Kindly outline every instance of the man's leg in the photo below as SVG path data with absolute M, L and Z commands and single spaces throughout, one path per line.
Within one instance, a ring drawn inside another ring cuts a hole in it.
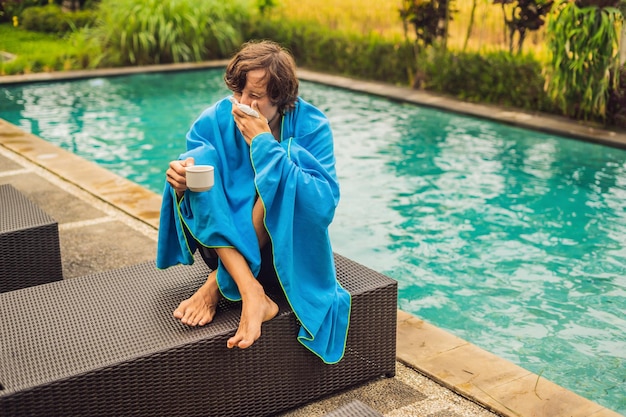
M 256 232 L 259 244 L 259 248 L 263 249 L 269 241 L 269 236 L 265 228 L 264 221 L 265 210 L 260 198 L 257 198 L 253 208 L 252 218 L 254 227 Z
M 261 324 L 275 317 L 278 312 L 278 305 L 267 296 L 262 286 L 254 276 L 248 266 L 247 262 L 243 256 L 234 248 L 219 248 L 217 251 L 221 261 L 233 278 L 238 288 L 242 298 L 242 309 L 240 321 L 238 329 L 235 335 L 227 341 L 227 346 L 230 348 L 235 347 L 246 348 L 253 344 L 261 335 Z
M 227 344 L 229 348 L 236 347 L 245 348 L 251 346 L 260 336 L 262 322 L 269 320 L 278 313 L 278 307 L 265 293 L 261 285 L 252 274 L 244 257 L 235 248 L 218 248 L 216 252 L 223 264 L 235 281 L 242 297 L 242 312 L 239 327 L 234 337 L 230 338 Z M 174 312 L 174 317 L 180 319 L 182 323 L 192 326 L 204 325 L 213 320 L 220 295 L 216 280 L 216 271 L 212 271 L 204 285 L 188 299 L 182 302 Z M 264 247 L 270 240 L 263 223 L 264 208 L 258 198 L 253 209 L 252 218 L 260 248 Z
M 234 253 L 224 253 L 223 249 L 219 249 L 218 255 L 233 277 L 242 296 L 242 311 L 239 326 L 235 335 L 226 343 L 229 348 L 235 347 L 244 348 L 248 347 L 261 336 L 261 323 L 267 321 L 276 316 L 278 309 L 278 305 L 267 296 L 262 286 L 252 274 L 245 260 L 239 252 Z M 257 199 L 253 208 L 252 219 L 261 250 L 270 241 L 263 221 L 265 212 L 261 200 Z M 227 256 L 229 262 L 235 263 L 230 267 L 227 265 L 223 256 Z M 239 272 L 234 274 L 231 267 Z

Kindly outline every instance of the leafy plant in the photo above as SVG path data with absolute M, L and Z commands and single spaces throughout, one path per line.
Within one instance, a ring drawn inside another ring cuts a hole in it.
M 541 74 L 541 64 L 531 54 L 517 54 L 513 55 L 505 51 L 482 53 L 467 52 L 457 53 L 440 50 L 428 52 L 419 56 L 419 66 L 423 74 L 423 87 L 428 90 L 446 93 L 466 101 L 486 103 L 508 107 L 514 107 L 529 110 L 550 112 L 554 111 L 554 107 L 543 90 L 544 79 Z
M 22 14 L 21 24 L 24 29 L 41 32 L 63 34 L 93 24 L 97 15 L 91 10 L 85 10 L 73 12 L 63 12 L 60 6 L 54 4 L 50 4 L 42 7 L 31 7 L 25 10 Z
M 0 0 L 0 22 L 5 21 L 10 21 L 15 16 L 20 17 L 23 11 L 30 7 L 42 5 L 48 2 L 43 3 L 39 0 Z
M 559 106 L 565 115 L 586 120 L 593 119 L 605 120 L 608 97 L 612 91 L 618 88 L 619 76 L 616 75 L 619 67 L 619 50 L 620 30 L 623 17 L 619 10 L 615 7 L 616 1 L 601 0 L 604 7 L 599 7 L 591 1 L 582 4 L 581 8 L 577 3 L 561 0 L 548 20 L 547 31 L 547 39 L 550 52 L 550 59 L 544 70 L 547 79 L 546 88 L 549 95 Z
M 231 0 L 227 2 L 216 0 L 205 0 L 201 1 L 187 0 L 103 0 L 100 6 L 99 24 L 88 36 L 96 38 L 105 54 L 101 61 L 106 65 L 140 65 L 179 62 L 189 62 L 226 57 L 242 42 L 240 27 L 249 17 L 249 2 L 242 0 Z

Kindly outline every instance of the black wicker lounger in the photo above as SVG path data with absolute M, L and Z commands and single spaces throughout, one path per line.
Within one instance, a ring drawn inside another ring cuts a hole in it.
M 347 352 L 337 365 L 326 365 L 296 341 L 298 325 L 286 302 L 279 300 L 280 311 L 277 317 L 263 325 L 261 338 L 249 349 L 226 349 L 226 341 L 237 329 L 240 303 L 225 303 L 219 305 L 215 322 L 201 328 L 188 328 L 171 317 L 172 310 L 205 280 L 208 270 L 200 259 L 193 265 L 157 270 L 152 262 L 103 273 L 46 284 L 0 294 L 0 415 L 5 416 L 250 416 L 270 415 L 299 406 L 340 390 L 377 378 L 395 375 L 395 343 L 397 304 L 397 285 L 395 281 L 336 254 L 338 276 L 343 286 L 354 296 Z
M 58 223 L 10 184 L 2 184 L 0 188 L 0 293 L 19 289 L 63 279 L 58 229 Z

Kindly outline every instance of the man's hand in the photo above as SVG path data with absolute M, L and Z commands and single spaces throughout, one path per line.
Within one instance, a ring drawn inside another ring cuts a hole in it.
M 193 158 L 189 157 L 183 161 L 177 160 L 170 162 L 168 170 L 166 172 L 166 177 L 167 181 L 172 187 L 176 192 L 178 198 L 181 198 L 187 188 L 186 179 L 186 171 L 185 167 L 194 165 L 195 162 Z
M 251 102 L 251 108 L 259 113 L 259 118 L 254 117 L 247 114 L 240 109 L 234 104 L 232 112 L 236 124 L 249 146 L 253 138 L 259 134 L 265 132 L 271 133 L 271 130 L 268 124 L 268 120 L 260 111 L 256 101 Z

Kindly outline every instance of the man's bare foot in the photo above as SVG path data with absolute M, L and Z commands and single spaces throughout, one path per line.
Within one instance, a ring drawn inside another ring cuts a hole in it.
M 216 276 L 217 271 L 215 270 L 210 272 L 206 282 L 189 298 L 181 302 L 177 308 L 173 313 L 173 316 L 178 319 L 184 324 L 191 326 L 202 326 L 208 324 L 213 320 L 220 297 L 219 289 L 217 285 Z
M 255 291 L 257 293 L 252 297 L 244 298 L 242 304 L 242 311 L 239 325 L 236 334 L 228 340 L 227 345 L 228 348 L 238 347 L 244 349 L 252 345 L 261 335 L 261 324 L 266 321 L 270 320 L 276 316 L 279 310 L 279 306 L 264 293 L 263 289 L 259 285 L 260 293 Z

